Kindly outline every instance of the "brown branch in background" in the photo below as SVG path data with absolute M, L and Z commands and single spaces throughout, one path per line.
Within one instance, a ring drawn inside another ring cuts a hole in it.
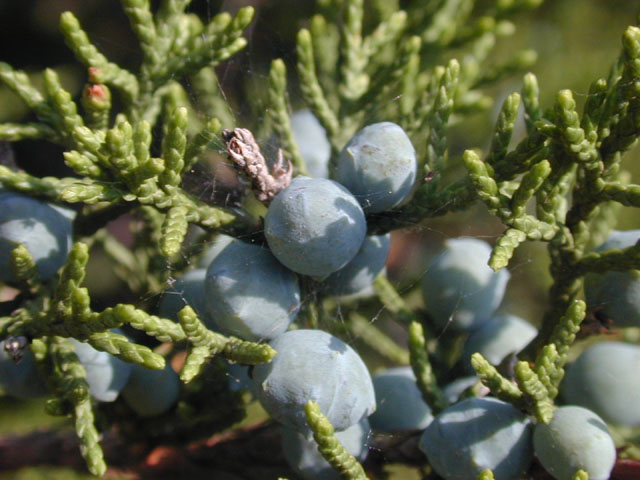
M 112 431 L 104 435 L 101 441 L 109 467 L 105 477 L 133 480 L 153 479 L 158 480 L 184 478 L 191 480 L 261 480 L 282 477 L 295 478 L 294 474 L 287 465 L 281 450 L 280 426 L 272 422 L 264 422 L 223 432 L 185 446 L 159 446 L 151 449 L 141 445 L 132 445 Z M 86 471 L 86 463 L 80 455 L 75 432 L 65 429 L 52 431 L 37 431 L 23 435 L 10 435 L 0 436 L 0 472 L 7 472 L 29 466 L 48 466 L 67 467 L 79 471 Z M 417 447 L 421 431 L 400 431 L 371 435 L 368 441 L 369 453 L 364 466 L 371 480 L 387 478 L 384 467 L 390 464 L 402 464 L 409 467 L 422 468 L 426 467 L 426 457 Z M 627 480 L 639 478 L 640 460 L 618 459 L 612 473 L 611 480 Z M 530 471 L 529 480 L 553 480 L 537 462 Z
M 281 149 L 278 149 L 276 161 L 270 174 L 266 160 L 262 154 L 260 148 L 252 134 L 248 129 L 236 128 L 232 130 L 223 130 L 222 133 L 226 146 L 228 156 L 236 168 L 243 173 L 250 179 L 259 201 L 268 204 L 276 194 L 288 186 L 292 178 L 293 168 L 291 162 L 287 160 L 287 168 L 285 168 L 285 161 Z
M 188 478 L 192 480 L 204 479 L 235 480 L 261 480 L 281 477 L 296 478 L 284 459 L 281 447 L 280 426 L 272 422 L 264 422 L 220 433 L 185 446 L 160 446 L 148 448 L 141 445 L 133 446 L 114 431 L 105 434 L 101 442 L 109 468 L 105 477 L 135 480 Z M 47 465 L 72 468 L 79 471 L 86 471 L 86 465 L 79 453 L 76 434 L 72 430 L 38 431 L 24 435 L 0 436 L 0 472 L 12 471 L 27 466 Z M 365 465 L 372 479 L 384 478 L 383 467 L 389 463 L 403 463 L 417 468 L 425 463 L 424 455 L 416 448 L 420 432 L 395 432 L 391 434 L 372 435 L 369 440 L 369 456 Z
M 114 431 L 105 434 L 101 442 L 109 468 L 104 477 L 135 480 L 188 478 L 192 480 L 207 479 L 236 480 L 274 478 L 284 475 L 293 475 L 287 466 L 281 451 L 279 427 L 270 422 L 248 426 L 218 434 L 207 439 L 184 446 L 160 446 L 149 448 L 142 445 L 133 445 Z M 67 467 L 79 471 L 86 471 L 86 464 L 79 452 L 76 434 L 71 429 L 51 431 L 38 431 L 24 435 L 8 435 L 0 437 L 0 472 L 12 471 L 28 466 L 48 466 Z

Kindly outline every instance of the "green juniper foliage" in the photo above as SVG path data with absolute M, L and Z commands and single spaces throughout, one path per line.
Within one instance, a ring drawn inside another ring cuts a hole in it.
M 23 245 L 14 244 L 9 264 L 18 294 L 0 311 L 0 340 L 26 339 L 48 388 L 47 413 L 72 417 L 82 454 L 91 473 L 102 476 L 107 469 L 99 436 L 113 423 L 133 441 L 149 440 L 183 443 L 227 429 L 245 414 L 242 397 L 220 386 L 225 360 L 246 365 L 268 363 L 278 353 L 266 343 L 248 341 L 210 330 L 190 305 L 181 310 L 176 321 L 151 314 L 150 304 L 119 303 L 97 310 L 84 283 L 91 246 L 103 250 L 135 298 L 157 295 L 166 285 L 168 266 L 181 273 L 201 252 L 190 236 L 198 226 L 202 242 L 222 233 L 263 244 L 262 219 L 266 208 L 255 199 L 260 192 L 241 181 L 242 198 L 238 206 L 206 203 L 185 188 L 185 178 L 209 152 L 225 145 L 231 151 L 230 131 L 239 126 L 255 132 L 259 142 L 276 140 L 295 177 L 309 173 L 292 129 L 290 94 L 296 92 L 325 129 L 331 152 L 329 171 L 335 171 L 339 152 L 358 130 L 376 122 L 396 122 L 408 134 L 417 153 L 419 173 L 409 200 L 392 210 L 367 216 L 368 234 L 379 234 L 417 225 L 480 203 L 505 226 L 487 262 L 494 271 L 506 268 L 523 241 L 545 242 L 551 262 L 549 298 L 538 336 L 509 368 L 492 364 L 476 352 L 470 363 L 494 396 L 514 405 L 536 422 L 548 423 L 553 415 L 570 351 L 588 314 L 583 298 L 583 279 L 586 274 L 639 269 L 640 243 L 621 250 L 594 251 L 614 226 L 619 207 L 640 207 L 640 185 L 633 184 L 620 162 L 640 136 L 640 27 L 630 25 L 622 34 L 622 50 L 606 78 L 594 79 L 581 112 L 570 89 L 559 91 L 552 105 L 541 106 L 536 76 L 526 72 L 536 60 L 535 52 L 523 50 L 501 65 L 488 60 L 499 39 L 513 33 L 512 15 L 538 7 L 542 0 L 503 0 L 483 3 L 472 0 L 406 1 L 362 0 L 317 0 L 317 11 L 297 33 L 295 63 L 273 58 L 266 79 L 266 116 L 248 125 L 239 125 L 219 87 L 215 68 L 246 47 L 245 31 L 254 18 L 253 7 L 240 8 L 234 16 L 222 11 L 206 22 L 187 10 L 190 0 L 162 0 L 156 11 L 148 0 L 120 0 L 143 55 L 135 72 L 111 62 L 96 46 L 71 11 L 60 15 L 60 30 L 78 62 L 84 66 L 86 84 L 78 99 L 65 89 L 56 70 L 45 69 L 39 87 L 28 74 L 0 61 L 0 81 L 32 111 L 32 121 L 0 123 L 0 141 L 44 140 L 63 147 L 63 161 L 72 173 L 65 177 L 40 177 L 9 165 L 0 165 L 1 194 L 13 192 L 76 208 L 73 243 L 63 267 L 53 279 L 42 280 L 33 257 Z M 442 387 L 455 360 L 462 335 L 437 330 L 427 314 L 382 274 L 373 283 L 375 309 L 385 312 L 409 338 L 406 349 L 385 328 L 373 324 L 357 302 L 341 302 L 324 295 L 314 279 L 300 277 L 303 298 L 297 327 L 323 328 L 343 338 L 358 338 L 378 357 L 397 364 L 411 364 L 421 393 L 435 414 L 449 406 Z M 180 376 L 185 385 L 175 408 L 153 420 L 131 420 L 131 412 L 98 404 L 91 398 L 85 369 L 74 352 L 70 338 L 89 343 L 95 349 L 150 369 L 161 369 L 178 353 L 184 353 Z M 505 97 L 486 152 L 476 147 L 459 154 L 449 148 L 448 129 L 493 104 L 485 89 L 505 77 L 524 74 L 521 90 Z M 333 427 L 313 401 L 304 410 L 321 454 L 345 479 L 368 478 L 364 469 L 333 436 Z M 137 230 L 134 245 L 127 249 L 104 227 L 116 218 L 127 218 Z M 524 110 L 525 136 L 511 147 L 520 112 Z M 243 155 L 263 155 L 251 144 L 241 144 Z M 445 172 L 462 166 L 466 173 L 454 180 Z M 484 469 L 477 479 L 494 479 L 494 472 Z M 589 474 L 581 469 L 573 478 L 586 480 Z M 112 330 L 125 326 L 127 335 Z
M 317 442 L 319 451 L 322 455 L 343 477 L 356 480 L 367 479 L 366 475 L 360 463 L 352 456 L 348 452 L 339 442 L 334 435 L 334 429 L 328 419 L 324 416 L 315 402 L 309 401 L 305 406 L 305 412 L 307 421 L 313 432 L 315 441 Z

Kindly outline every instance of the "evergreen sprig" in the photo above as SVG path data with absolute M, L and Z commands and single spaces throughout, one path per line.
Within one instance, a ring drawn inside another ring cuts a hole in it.
M 362 127 L 365 118 L 384 84 L 379 76 L 384 73 L 385 79 L 389 77 L 389 63 L 380 52 L 398 43 L 405 28 L 407 15 L 404 11 L 391 12 L 388 19 L 381 21 L 368 35 L 363 32 L 363 17 L 364 13 L 362 0 L 354 0 L 345 4 L 343 20 L 315 15 L 311 30 L 302 29 L 297 36 L 298 71 L 302 93 L 306 102 L 325 128 L 335 154 L 357 130 Z M 321 42 L 320 32 L 337 32 L 338 41 L 333 44 Z M 334 68 L 338 64 L 336 75 L 332 75 L 328 68 Z
M 49 338 L 47 344 L 52 366 L 52 380 L 56 393 L 60 399 L 72 403 L 71 411 L 74 418 L 74 425 L 80 444 L 80 451 L 86 462 L 89 470 L 93 475 L 103 476 L 107 468 L 104 458 L 103 452 L 99 442 L 100 435 L 95 425 L 95 418 L 89 394 L 89 386 L 86 380 L 86 371 L 76 356 L 73 346 L 67 339 L 53 336 Z
M 348 452 L 342 444 L 338 441 L 334 435 L 334 428 L 315 402 L 310 401 L 304 406 L 307 422 L 313 433 L 314 439 L 318 445 L 318 450 L 322 456 L 334 469 L 340 473 L 341 478 L 348 480 L 364 480 L 368 479 L 361 464 L 352 456 Z
M 486 469 L 481 472 L 476 478 L 476 480 L 494 480 L 495 478 L 493 473 L 491 469 Z
M 303 99 L 325 128 L 332 148 L 331 171 L 340 150 L 357 130 L 374 121 L 396 121 L 408 132 L 418 154 L 420 170 L 411 200 L 391 211 L 368 216 L 369 233 L 381 233 L 468 208 L 478 199 L 506 227 L 495 243 L 489 264 L 495 271 L 507 266 L 519 246 L 528 240 L 546 241 L 551 263 L 552 287 L 539 335 L 519 356 L 513 378 L 477 353 L 470 358 L 474 369 L 493 394 L 547 423 L 551 417 L 570 350 L 587 311 L 581 298 L 585 274 L 637 270 L 640 244 L 619 250 L 592 251 L 614 227 L 618 208 L 640 206 L 640 186 L 631 182 L 621 166 L 623 155 L 637 143 L 640 127 L 640 28 L 633 26 L 624 31 L 620 56 L 607 77 L 594 80 L 581 113 L 570 89 L 559 91 L 552 106 L 543 111 L 536 76 L 525 74 L 521 93 L 511 93 L 501 106 L 488 151 L 468 147 L 460 157 L 449 146 L 449 127 L 493 104 L 483 87 L 530 67 L 536 54 L 523 49 L 506 62 L 491 65 L 490 57 L 499 39 L 512 34 L 516 27 L 506 18 L 516 12 L 537 7 L 542 0 L 504 0 L 479 4 L 471 0 L 407 2 L 372 0 L 370 12 L 362 0 L 319 0 L 318 13 L 297 36 L 297 71 Z M 79 204 L 73 248 L 58 276 L 43 282 L 26 247 L 16 244 L 9 263 L 20 292 L 0 316 L 0 339 L 24 335 L 55 396 L 46 403 L 48 412 L 73 416 L 83 455 L 92 473 L 100 475 L 106 470 L 85 373 L 68 339 L 73 338 L 127 361 L 158 369 L 164 367 L 165 357 L 148 347 L 111 330 L 127 324 L 168 347 L 187 350 L 181 377 L 189 394 L 196 395 L 215 356 L 243 364 L 268 363 L 276 353 L 269 345 L 228 337 L 209 330 L 189 306 L 180 311 L 177 322 L 148 313 L 143 306 L 119 303 L 98 312 L 92 308 L 90 291 L 83 285 L 91 241 L 104 248 L 135 295 L 155 294 L 165 286 L 168 259 L 180 273 L 189 262 L 179 256 L 191 224 L 209 230 L 260 235 L 260 225 L 249 223 L 250 207 L 231 208 L 204 203 L 183 188 L 185 177 L 209 148 L 219 148 L 221 127 L 234 128 L 236 121 L 213 69 L 248 44 L 242 36 L 254 16 L 252 7 L 240 8 L 235 16 L 222 12 L 205 22 L 187 11 L 190 0 L 161 0 L 155 12 L 149 0 L 121 0 L 142 54 L 140 65 L 132 72 L 105 58 L 70 11 L 60 17 L 60 27 L 68 45 L 87 72 L 85 86 L 78 100 L 66 89 L 55 70 L 45 69 L 41 89 L 24 73 L 0 61 L 0 79 L 33 113 L 29 122 L 0 124 L 0 141 L 45 140 L 61 146 L 72 177 L 42 177 L 0 164 L 2 188 L 53 201 Z M 448 405 L 437 383 L 439 353 L 460 339 L 429 338 L 427 325 L 383 274 L 374 281 L 375 299 L 408 332 L 408 352 L 356 310 L 347 307 L 347 320 L 334 328 L 361 339 L 384 358 L 412 366 L 422 396 L 435 413 Z M 268 134 L 271 128 L 298 174 L 307 171 L 292 132 L 288 94 L 291 90 L 284 60 L 272 60 L 268 76 L 266 121 L 259 126 Z M 367 478 L 360 464 L 335 440 L 333 428 L 312 401 L 304 409 L 322 454 L 346 478 Z M 216 418 L 241 407 L 202 412 L 183 398 L 170 422 L 153 428 L 184 433 L 206 418 L 205 424 L 227 423 Z M 142 226 L 130 252 L 102 228 L 123 213 L 133 213 Z M 323 327 L 325 309 L 341 309 L 314 292 L 302 313 L 310 327 Z M 526 135 L 511 148 L 522 103 Z M 458 163 L 466 170 L 462 177 L 455 177 Z M 494 478 L 488 469 L 477 478 Z M 574 478 L 588 478 L 581 470 Z
M 187 340 L 194 346 L 189 352 L 185 361 L 185 365 L 180 375 L 183 382 L 190 382 L 201 370 L 205 362 L 217 354 L 232 361 L 245 364 L 268 363 L 277 353 L 270 345 L 246 341 L 233 337 L 226 337 L 220 334 L 213 332 L 205 327 L 191 307 L 185 306 L 178 314 L 180 324 Z
M 36 346 L 43 339 L 48 347 L 36 355 L 40 362 L 48 361 L 51 365 L 49 377 L 56 396 L 47 402 L 47 412 L 58 415 L 72 414 L 82 453 L 92 474 L 103 475 L 107 468 L 99 442 L 100 435 L 95 424 L 95 416 L 86 379 L 86 371 L 78 359 L 68 337 L 86 341 L 96 350 L 107 352 L 126 362 L 137 363 L 147 368 L 162 369 L 165 365 L 165 358 L 146 347 L 132 342 L 125 336 L 109 329 L 127 324 L 163 341 L 188 341 L 192 345 L 181 374 L 182 381 L 189 382 L 200 372 L 205 362 L 217 354 L 232 361 L 250 364 L 268 362 L 277 353 L 268 345 L 244 341 L 233 337 L 225 337 L 206 329 L 189 306 L 179 313 L 180 324 L 158 317 L 152 316 L 134 306 L 121 304 L 98 313 L 91 310 L 88 290 L 80 286 L 85 276 L 88 259 L 88 245 L 78 242 L 72 248 L 49 301 L 49 291 L 37 282 L 35 263 L 26 248 L 19 246 L 13 251 L 12 257 L 19 280 L 34 288 L 36 297 L 27 302 L 11 316 L 0 319 L 0 337 L 27 335 Z
M 4 337 L 8 335 L 18 336 L 23 335 L 29 338 L 41 338 L 49 336 L 70 337 L 88 341 L 97 350 L 109 352 L 125 361 L 138 363 L 149 368 L 164 368 L 164 358 L 153 352 L 147 347 L 130 342 L 125 336 L 108 331 L 125 323 L 125 319 L 111 315 L 111 308 L 99 313 L 91 310 L 88 290 L 80 286 L 85 276 L 88 259 L 88 245 L 78 242 L 71 249 L 66 264 L 62 269 L 59 279 L 52 294 L 47 290 L 40 291 L 38 296 L 28 302 L 12 316 L 4 317 L 0 334 Z M 30 264 L 34 260 L 25 253 L 25 249 L 17 249 Z
M 489 388 L 493 395 L 516 406 L 523 407 L 525 406 L 524 394 L 520 388 L 514 383 L 505 377 L 479 353 L 474 353 L 471 357 L 471 365 L 482 382 Z
M 471 358 L 471 364 L 479 377 L 494 395 L 519 407 L 528 411 L 543 423 L 548 423 L 553 415 L 554 399 L 558 394 L 560 384 L 564 376 L 564 367 L 568 359 L 568 352 L 575 339 L 581 323 L 585 316 L 586 304 L 582 301 L 578 300 L 571 304 L 563 316 L 558 320 L 547 345 L 543 347 L 536 359 L 533 367 L 526 361 L 518 361 L 514 368 L 515 384 L 506 378 L 479 353 L 474 353 Z
M 519 361 L 515 368 L 515 374 L 516 380 L 520 388 L 523 392 L 525 401 L 529 406 L 529 408 L 535 416 L 540 422 L 547 423 L 551 420 L 554 405 L 549 392 L 542 381 L 534 370 L 529 365 L 527 361 Z
M 547 391 L 550 398 L 553 399 L 559 394 L 559 385 L 564 375 L 563 362 L 558 353 L 556 345 L 552 343 L 544 346 L 537 360 L 534 370 Z
M 411 364 L 412 369 L 416 378 L 416 383 L 421 393 L 424 400 L 430 407 L 434 414 L 447 407 L 447 402 L 442 391 L 438 385 L 431 363 L 428 350 L 423 327 L 419 322 L 413 321 L 409 327 L 409 338 L 408 340 Z
M 286 94 L 287 83 L 286 80 L 286 66 L 282 60 L 278 59 L 272 62 L 269 77 L 269 99 L 270 107 L 267 112 L 276 131 L 281 141 L 285 158 L 290 159 L 298 174 L 309 176 L 306 166 L 293 136 Z
M 71 203 L 130 202 L 153 206 L 166 213 L 163 230 L 165 234 L 160 249 L 169 258 L 180 250 L 189 223 L 196 223 L 209 228 L 219 228 L 237 221 L 237 216 L 227 210 L 207 205 L 190 196 L 179 188 L 185 168 L 190 165 L 206 143 L 203 139 L 217 131 L 217 124 L 207 124 L 208 128 L 192 139 L 187 138 L 186 128 L 188 123 L 186 105 L 178 106 L 165 114 L 162 141 L 162 158 L 156 158 L 149 154 L 152 143 L 151 126 L 156 120 L 163 102 L 174 102 L 171 92 L 178 88 L 170 79 L 190 74 L 215 65 L 247 45 L 241 34 L 251 20 L 254 11 L 249 7 L 241 9 L 235 17 L 224 14 L 216 15 L 207 26 L 183 12 L 189 2 L 165 2 L 155 16 L 151 13 L 149 2 L 144 0 L 125 0 L 123 5 L 139 41 L 144 56 L 137 76 L 108 61 L 90 41 L 73 14 L 67 12 L 61 16 L 61 29 L 69 46 L 89 70 L 90 83 L 82 97 L 86 119 L 81 116 L 69 92 L 63 88 L 55 72 L 47 69 L 44 75 L 44 95 L 32 86 L 27 76 L 4 63 L 0 65 L 0 79 L 23 99 L 42 123 L 37 125 L 3 125 L 3 138 L 15 141 L 27 138 L 46 137 L 63 144 L 68 150 L 65 154 L 65 161 L 81 178 L 41 179 L 3 167 L 0 171 L 0 180 L 4 185 L 22 192 L 41 195 Z M 111 105 L 108 85 L 119 92 L 126 106 L 126 116 L 118 115 L 111 129 L 107 124 Z
M 34 260 L 27 248 L 22 245 L 19 245 L 11 251 L 10 265 L 9 266 L 18 284 L 22 284 L 26 288 L 31 289 L 35 288 L 40 284 L 41 279 Z

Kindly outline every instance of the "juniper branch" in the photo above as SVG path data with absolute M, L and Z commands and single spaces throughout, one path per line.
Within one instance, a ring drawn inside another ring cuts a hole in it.
M 113 86 L 122 94 L 127 105 L 131 105 L 138 97 L 139 89 L 138 80 L 133 74 L 111 62 L 92 44 L 75 16 L 70 12 L 64 12 L 60 18 L 60 28 L 69 47 L 73 52 L 78 60 L 91 70 L 94 83 L 102 83 Z
M 298 32 L 297 41 L 297 68 L 300 79 L 300 87 L 306 102 L 325 129 L 333 149 L 336 151 L 342 146 L 340 141 L 339 122 L 337 117 L 328 102 L 319 83 L 316 71 L 314 55 L 314 49 L 311 36 L 308 30 L 302 29 Z
M 494 366 L 493 366 L 479 353 L 474 353 L 471 357 L 471 364 L 477 375 L 496 397 L 513 404 L 517 406 L 524 406 L 524 402 L 523 393 L 518 386 L 501 375 Z
M 314 401 L 309 401 L 305 406 L 305 411 L 307 422 L 313 433 L 314 438 L 318 445 L 318 450 L 326 461 L 336 470 L 340 473 L 341 478 L 352 480 L 365 480 L 368 478 L 359 462 L 352 456 L 347 451 L 334 436 L 334 429 L 330 422 L 322 413 L 318 405 Z
M 515 374 L 517 382 L 524 395 L 524 401 L 529 404 L 532 412 L 540 422 L 547 423 L 550 421 L 553 414 L 553 403 L 548 391 L 534 370 L 532 370 L 527 361 L 519 361 L 515 368 Z
M 424 400 L 430 407 L 434 414 L 447 407 L 447 402 L 442 391 L 439 387 L 430 361 L 423 327 L 419 322 L 413 321 L 409 326 L 409 337 L 408 341 L 411 366 L 416 378 L 416 383 L 421 393 Z
M 89 387 L 86 381 L 86 372 L 74 352 L 73 347 L 68 340 L 57 337 L 52 337 L 48 344 L 54 366 L 53 375 L 57 392 L 63 398 L 73 404 L 74 425 L 80 444 L 80 451 L 86 462 L 91 474 L 102 476 L 106 470 L 103 452 L 99 442 L 99 434 L 96 428 L 94 416 L 89 395 Z
M 229 360 L 245 364 L 255 364 L 269 362 L 277 352 L 270 345 L 246 341 L 233 337 L 226 337 L 220 334 L 208 330 L 199 319 L 191 307 L 186 306 L 178 314 L 180 324 L 188 340 L 193 346 L 188 355 L 183 369 L 180 375 L 183 382 L 189 382 L 199 374 L 205 362 L 217 354 Z
M 286 157 L 290 159 L 294 167 L 299 174 L 308 176 L 307 170 L 293 135 L 286 97 L 286 68 L 284 62 L 279 59 L 272 61 L 269 77 L 269 99 L 270 107 L 267 112 L 276 131 L 282 143 L 283 152 Z

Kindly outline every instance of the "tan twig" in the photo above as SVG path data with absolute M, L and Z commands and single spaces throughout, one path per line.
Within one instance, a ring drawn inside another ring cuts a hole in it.
M 252 133 L 248 129 L 236 128 L 232 130 L 223 130 L 222 133 L 226 146 L 228 156 L 236 168 L 246 175 L 250 180 L 257 195 L 258 200 L 266 204 L 270 202 L 276 194 L 288 186 L 291 180 L 293 170 L 291 162 L 287 160 L 287 168 L 284 168 L 285 160 L 281 149 L 278 149 L 276 160 L 270 173 L 268 165 Z

